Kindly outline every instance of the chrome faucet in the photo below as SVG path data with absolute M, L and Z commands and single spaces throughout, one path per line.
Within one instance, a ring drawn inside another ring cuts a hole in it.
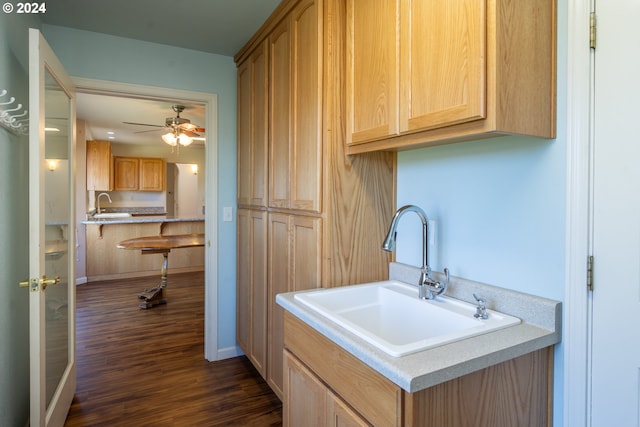
M 420 207 L 413 205 L 407 205 L 398 209 L 395 214 L 390 225 L 388 232 L 382 246 L 383 251 L 391 252 L 395 250 L 396 236 L 396 231 L 399 220 L 406 212 L 415 212 L 420 218 L 422 222 L 422 239 L 423 247 L 421 273 L 418 285 L 420 299 L 433 299 L 438 295 L 444 294 L 447 288 L 449 281 L 449 270 L 444 268 L 445 281 L 442 283 L 433 279 L 428 261 L 428 242 L 429 220 L 427 214 Z
M 98 214 L 102 213 L 100 205 L 100 200 L 101 196 L 106 196 L 110 204 L 112 201 L 109 194 L 102 192 L 104 193 L 100 193 L 97 197 L 97 214 Z

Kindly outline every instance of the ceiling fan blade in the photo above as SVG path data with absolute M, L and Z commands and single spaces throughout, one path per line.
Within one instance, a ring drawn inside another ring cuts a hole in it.
M 181 130 L 183 131 L 181 132 L 190 137 L 198 137 L 201 136 L 197 133 L 189 130 Z
M 162 129 L 151 129 L 153 130 L 137 131 L 132 133 L 137 134 L 144 133 L 155 132 L 160 132 L 164 130 Z
M 205 128 L 201 127 L 197 127 L 193 130 L 196 132 L 200 132 L 202 133 L 206 132 Z
M 162 125 L 146 124 L 142 123 L 128 122 L 122 122 L 125 124 L 136 125 L 145 126 L 158 127 L 163 128 L 166 126 Z

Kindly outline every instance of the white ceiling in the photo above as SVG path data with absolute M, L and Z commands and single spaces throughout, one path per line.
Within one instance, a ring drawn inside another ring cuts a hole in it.
M 83 93 L 77 93 L 77 118 L 84 120 L 88 139 L 101 140 L 111 140 L 118 143 L 137 144 L 148 144 L 161 143 L 161 135 L 166 132 L 166 128 L 159 127 L 125 124 L 124 122 L 129 122 L 161 126 L 165 125 L 165 119 L 177 115 L 171 108 L 174 103 L 178 103 L 186 107 L 184 111 L 180 116 L 189 119 L 193 124 L 205 127 L 205 105 L 190 103 L 178 100 L 174 101 L 161 101 Z M 206 138 L 206 131 L 202 136 Z
M 58 0 L 47 3 L 47 12 L 41 16 L 44 23 L 96 32 L 228 56 L 234 56 L 260 27 L 280 2 L 280 0 Z M 170 105 L 177 102 L 187 107 L 181 116 L 200 126 L 205 126 L 205 113 L 203 105 L 191 104 L 178 100 L 174 102 L 127 98 L 81 93 L 77 93 L 77 117 L 85 121 L 89 138 L 107 141 L 111 135 L 114 142 L 141 144 L 160 142 L 161 129 L 148 126 L 138 126 L 122 124 L 129 122 L 163 125 L 167 117 L 175 117 Z

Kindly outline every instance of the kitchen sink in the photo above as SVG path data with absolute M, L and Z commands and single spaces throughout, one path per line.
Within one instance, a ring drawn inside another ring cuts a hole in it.
M 476 305 L 445 296 L 439 296 L 432 300 L 419 300 L 417 287 L 397 281 L 383 281 L 379 282 L 297 293 L 295 299 L 309 308 L 353 333 L 391 356 L 398 357 L 472 337 L 515 325 L 521 322 L 518 318 L 487 309 L 488 319 L 484 320 L 475 318 Z
M 108 212 L 110 213 L 105 213 L 95 214 L 92 218 L 98 219 L 119 218 L 131 217 L 131 214 L 126 212 Z

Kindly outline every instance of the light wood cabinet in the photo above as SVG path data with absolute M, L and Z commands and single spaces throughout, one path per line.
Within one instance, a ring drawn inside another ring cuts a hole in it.
M 139 187 L 139 158 L 121 157 L 114 157 L 114 190 L 119 191 L 137 191 Z
M 165 175 L 166 167 L 164 159 L 158 158 L 139 158 L 139 191 L 164 191 L 165 187 Z
M 552 426 L 552 347 L 536 351 L 413 393 L 405 391 L 288 312 L 285 316 L 285 384 L 283 408 L 283 426 L 307 425 L 322 426 L 349 425 L 446 427 Z M 305 423 L 305 413 L 310 414 L 317 423 Z
M 238 175 L 238 203 L 247 206 L 266 206 L 267 184 L 268 116 L 268 48 L 267 42 L 265 40 L 238 69 L 238 170 L 245 172 Z
M 238 209 L 238 262 L 237 313 L 237 339 L 240 346 L 261 375 L 266 379 L 267 355 L 267 225 L 267 212 L 258 210 Z
M 347 152 L 352 154 L 378 150 L 399 150 L 511 134 L 518 134 L 546 138 L 555 138 L 556 42 L 555 2 L 551 0 L 533 0 L 525 2 L 506 0 L 460 0 L 391 2 L 382 0 L 347 0 Z
M 267 325 L 267 381 L 278 396 L 283 398 L 283 311 L 275 302 L 275 295 L 286 291 L 344 285 L 387 278 L 390 255 L 379 249 L 394 208 L 395 153 L 375 153 L 351 157 L 345 155 L 344 132 L 344 43 L 345 5 L 343 0 L 293 0 L 282 2 L 262 28 L 237 55 L 239 90 L 239 160 L 238 180 L 239 184 L 238 209 L 267 211 L 267 302 L 264 321 Z M 267 176 L 258 167 L 256 176 L 249 160 L 259 155 L 250 153 L 247 134 L 256 123 L 252 119 L 260 109 L 257 99 L 245 91 L 251 80 L 247 73 L 258 58 L 263 56 L 266 48 L 268 97 Z M 258 313 L 249 299 L 252 273 L 240 271 L 251 267 L 238 263 L 238 327 L 238 344 L 249 355 L 246 334 L 248 313 Z M 251 258 L 249 252 L 262 250 L 248 239 L 238 240 L 238 257 Z M 254 179 L 253 186 L 266 185 L 266 200 L 251 197 L 247 179 Z
M 367 421 L 354 411 L 341 399 L 337 396 L 326 386 L 294 356 L 285 351 L 285 402 L 295 401 L 295 405 L 288 405 L 283 415 L 283 426 L 300 426 L 304 425 L 334 427 L 363 427 L 372 426 Z
M 87 190 L 98 191 L 111 191 L 113 187 L 113 165 L 111 147 L 110 141 L 86 141 L 86 178 Z
M 275 208 L 287 208 L 317 212 L 321 211 L 322 146 L 321 142 L 322 74 L 323 59 L 322 55 L 322 2 L 314 0 L 304 0 L 299 2 L 286 19 L 282 21 L 269 37 L 270 53 L 270 136 L 271 146 L 269 160 L 270 171 L 269 188 L 269 206 Z
M 156 158 L 114 157 L 114 184 L 113 189 L 117 191 L 164 191 L 165 187 L 165 159 Z
M 321 261 L 321 218 L 275 213 L 269 213 L 269 241 L 268 260 L 269 282 L 268 298 L 269 352 L 269 364 L 267 380 L 272 389 L 281 397 L 283 392 L 283 355 L 282 351 L 284 340 L 284 310 L 275 301 L 275 296 L 279 293 L 310 289 L 320 287 Z

